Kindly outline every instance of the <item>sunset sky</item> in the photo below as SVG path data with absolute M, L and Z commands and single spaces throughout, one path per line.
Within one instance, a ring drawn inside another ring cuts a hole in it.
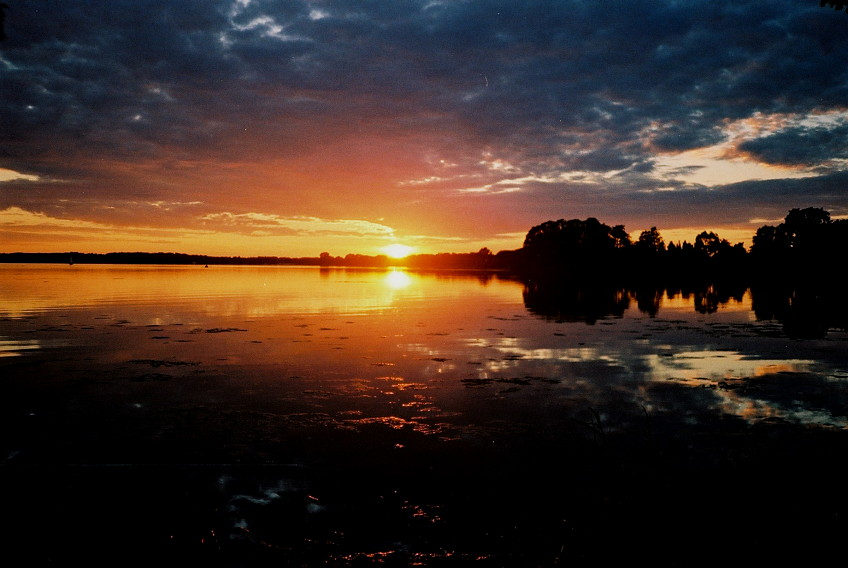
M 748 246 L 758 226 L 779 223 L 792 207 L 823 207 L 835 218 L 848 216 L 848 16 L 811 0 L 745 1 L 604 0 L 590 1 L 363 0 L 359 1 L 183 0 L 6 0 L 5 40 L 0 43 L 0 251 L 157 251 L 233 255 L 317 256 L 320 252 L 378 254 L 390 243 L 409 245 L 417 252 L 471 252 L 485 246 L 495 251 L 519 248 L 528 229 L 547 220 L 595 217 L 609 225 L 623 224 L 632 237 L 655 225 L 666 241 L 691 241 L 703 229 Z

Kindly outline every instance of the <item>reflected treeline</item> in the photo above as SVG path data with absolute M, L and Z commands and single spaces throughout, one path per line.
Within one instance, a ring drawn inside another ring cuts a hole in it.
M 775 320 L 781 322 L 785 333 L 788 337 L 809 339 L 824 337 L 830 329 L 848 330 L 848 296 L 843 289 L 833 283 L 825 283 L 818 285 L 807 284 L 791 286 L 774 284 L 758 283 L 751 286 L 752 308 L 758 320 Z
M 719 283 L 703 283 L 687 287 L 678 286 L 670 287 L 660 287 L 642 286 L 630 290 L 630 294 L 635 300 L 638 310 L 653 317 L 658 313 L 664 300 L 673 301 L 679 299 L 692 302 L 695 313 L 708 314 L 718 312 L 720 307 L 732 301 L 738 303 L 743 301 L 747 287 L 742 284 L 731 282 L 721 282 Z
M 631 297 L 627 290 L 609 286 L 582 286 L 566 283 L 556 283 L 552 281 L 532 281 L 525 283 L 523 295 L 525 306 L 533 314 L 557 321 L 568 322 L 585 322 L 593 325 L 597 320 L 609 317 L 621 317 L 630 306 Z
M 705 284 L 693 287 L 664 287 L 646 286 L 631 288 L 596 283 L 590 284 L 566 280 L 544 279 L 525 282 L 523 294 L 525 306 L 533 314 L 557 321 L 583 321 L 590 324 L 607 317 L 620 317 L 633 305 L 641 312 L 654 316 L 658 314 L 664 301 L 672 301 L 678 299 L 691 300 L 697 313 L 715 313 L 722 306 L 732 301 L 739 302 L 743 300 L 747 287 L 730 283 L 716 284 Z
M 746 293 L 750 291 L 753 310 L 758 320 L 774 320 L 780 322 L 788 336 L 798 338 L 811 338 L 824 337 L 830 329 L 848 329 L 848 297 L 843 293 L 837 294 L 835 287 L 787 286 L 766 285 L 762 283 L 749 287 L 742 283 L 726 282 L 670 287 L 655 286 L 625 287 L 595 283 L 591 284 L 557 279 L 525 280 L 523 294 L 525 306 L 532 314 L 559 322 L 583 322 L 594 325 L 599 319 L 621 317 L 625 311 L 634 307 L 641 312 L 653 317 L 659 313 L 664 302 L 680 300 L 691 301 L 695 312 L 705 314 L 719 312 L 726 304 L 743 302 Z
M 525 303 L 532 313 L 559 320 L 593 322 L 600 318 L 618 316 L 634 302 L 641 312 L 656 315 L 665 299 L 691 298 L 696 312 L 714 313 L 731 300 L 741 301 L 746 291 L 750 289 L 755 313 L 760 320 L 780 320 L 788 336 L 796 337 L 822 337 L 832 328 L 846 328 L 848 309 L 845 293 L 834 283 L 830 272 L 838 260 L 834 255 L 834 248 L 848 239 L 848 220 L 832 220 L 829 212 L 819 208 L 791 209 L 780 225 L 759 227 L 749 252 L 740 244 L 732 245 L 714 233 L 705 231 L 697 235 L 694 243 L 666 244 L 655 227 L 642 232 L 637 241 L 632 241 L 622 225 L 609 226 L 594 218 L 548 221 L 529 230 L 522 249 L 498 253 L 495 263 L 508 268 L 525 282 Z

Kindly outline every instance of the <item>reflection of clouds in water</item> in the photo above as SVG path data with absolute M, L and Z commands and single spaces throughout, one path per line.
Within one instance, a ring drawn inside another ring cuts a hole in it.
M 645 357 L 650 367 L 653 381 L 672 380 L 678 385 L 694 388 L 714 388 L 718 400 L 715 408 L 725 414 L 737 416 L 751 422 L 776 418 L 806 424 L 835 425 L 845 427 L 848 423 L 825 408 L 814 408 L 815 401 L 795 400 L 795 396 L 803 398 L 821 387 L 808 381 L 797 380 L 792 384 L 775 385 L 771 378 L 783 375 L 800 376 L 811 371 L 817 366 L 815 361 L 804 359 L 761 359 L 733 351 L 716 351 L 698 350 L 659 355 L 654 353 Z M 778 386 L 792 391 L 787 400 L 778 400 Z M 826 377 L 816 377 L 817 381 L 829 381 Z M 762 397 L 770 391 L 772 397 Z M 771 388 L 767 388 L 768 381 L 772 383 Z
M 319 270 L 293 267 L 249 267 L 208 269 L 135 267 L 104 270 L 91 268 L 74 272 L 85 284 L 82 298 L 67 296 L 65 271 L 40 269 L 26 277 L 49 281 L 45 290 L 14 285 L 23 302 L 56 318 L 35 330 L 46 334 L 69 329 L 58 324 L 73 323 L 80 329 L 98 318 L 112 326 L 107 340 L 118 346 L 97 356 L 121 360 L 174 358 L 196 360 L 231 373 L 240 365 L 264 366 L 273 374 L 286 365 L 298 370 L 283 373 L 302 375 L 311 394 L 290 397 L 324 409 L 363 411 L 359 418 L 397 417 L 408 422 L 430 422 L 438 412 L 462 413 L 468 421 L 483 422 L 521 408 L 528 422 L 558 419 L 591 406 L 621 406 L 637 420 L 644 406 L 697 423 L 718 417 L 757 420 L 773 417 L 821 423 L 840 415 L 836 404 L 812 398 L 795 401 L 792 394 L 812 387 L 773 380 L 784 373 L 806 373 L 828 378 L 845 371 L 844 332 L 829 331 L 826 342 L 790 340 L 776 321 L 756 321 L 748 294 L 708 315 L 695 312 L 693 296 L 662 297 L 661 311 L 649 317 L 629 303 L 625 310 L 621 293 L 589 296 L 617 310 L 583 310 L 580 301 L 553 303 L 558 319 L 540 318 L 523 301 L 517 284 L 495 281 L 482 288 L 477 281 L 456 277 L 447 280 L 404 271 Z M 14 320 L 18 333 L 0 346 L 0 355 L 36 353 L 56 342 L 52 335 L 29 340 L 34 322 Z M 171 339 L 152 344 L 144 325 L 186 325 L 167 330 Z M 58 320 L 66 311 L 53 311 L 39 299 L 46 295 L 58 307 L 74 305 L 73 320 Z M 545 300 L 561 299 L 561 293 L 533 295 L 535 309 L 547 316 Z M 567 310 L 597 315 L 590 326 Z M 245 333 L 194 334 L 193 330 L 239 330 Z M 504 408 L 490 406 L 495 395 L 509 398 Z M 397 380 L 378 380 L 389 366 Z M 846 390 L 844 379 L 831 389 L 838 394 Z M 269 379 L 261 388 L 278 383 Z
M 501 358 L 485 361 L 484 368 L 490 372 L 504 372 L 518 369 L 529 364 L 546 362 L 558 364 L 557 368 L 565 372 L 562 364 L 575 363 L 591 363 L 596 372 L 601 371 L 606 368 L 617 368 L 623 365 L 615 356 L 601 353 L 599 349 L 591 347 L 557 348 L 537 348 L 533 349 L 523 348 L 511 344 L 506 346 L 500 345 L 495 345 L 491 347 L 503 353 Z M 598 373 L 600 377 L 603 373 Z
M 37 350 L 42 348 L 42 342 L 38 340 L 13 340 L 2 337 L 0 337 L 0 358 L 5 357 L 15 357 L 23 355 L 27 351 Z
M 482 364 L 486 371 L 493 372 L 518 371 L 529 366 L 537 370 L 540 366 L 548 369 L 549 373 L 560 373 L 566 376 L 576 376 L 585 375 L 587 371 L 601 379 L 606 379 L 611 370 L 620 375 L 621 369 L 629 366 L 627 351 L 607 349 L 600 346 L 580 345 L 564 347 L 536 347 L 529 344 L 537 341 L 526 337 L 497 337 L 485 341 L 474 339 L 466 340 L 469 346 L 486 348 L 495 352 L 496 357 L 490 357 Z M 564 378 L 559 375 L 552 378 Z
M 818 369 L 812 372 L 804 373 L 780 372 L 744 379 L 736 382 L 721 384 L 723 396 L 731 399 L 738 397 L 761 401 L 769 407 L 777 410 L 777 416 L 786 420 L 806 424 L 834 425 L 845 428 L 848 424 L 848 382 L 843 373 L 830 373 L 826 370 Z
M 755 388 L 765 378 L 789 374 L 818 373 L 812 377 L 826 382 L 833 369 L 812 359 L 766 357 L 728 348 L 712 349 L 704 345 L 673 345 L 657 340 L 636 339 L 628 341 L 612 337 L 607 343 L 596 339 L 592 344 L 567 347 L 533 347 L 534 343 L 544 339 L 505 337 L 484 341 L 472 339 L 467 341 L 468 347 L 485 347 L 500 355 L 484 361 L 478 370 L 478 377 L 483 379 L 508 373 L 542 375 L 558 378 L 560 395 L 579 396 L 598 404 L 626 404 L 652 412 L 675 413 L 683 423 L 696 424 L 720 416 L 735 417 L 752 423 L 768 419 L 780 419 L 799 423 L 845 427 L 848 423 L 837 410 L 814 400 L 781 399 L 785 392 L 803 393 L 820 388 L 809 383 L 775 384 Z M 843 381 L 830 389 L 842 388 Z M 735 388 L 743 383 L 746 388 Z
M 845 389 L 845 382 L 828 377 L 802 373 L 778 372 L 721 380 L 704 378 L 680 379 L 670 378 L 665 381 L 656 381 L 647 385 L 642 391 L 645 407 L 651 411 L 684 416 L 688 412 L 701 418 L 690 420 L 694 423 L 716 420 L 720 417 L 735 417 L 752 424 L 763 421 L 775 420 L 811 426 L 848 427 L 848 418 L 845 411 L 848 394 Z
M 772 401 L 748 398 L 737 392 L 721 390 L 718 394 L 722 398 L 719 407 L 722 412 L 738 416 L 749 422 L 753 423 L 769 419 L 779 419 L 791 422 L 812 425 L 848 427 L 848 421 L 843 418 L 833 416 L 830 412 L 822 409 L 798 408 L 785 408 Z
M 767 373 L 769 369 L 781 368 L 786 370 L 799 372 L 806 371 L 814 362 L 809 360 L 783 359 L 756 359 L 738 352 L 729 350 L 707 350 L 699 349 L 690 351 L 682 350 L 672 352 L 645 354 L 644 359 L 651 370 L 651 380 L 662 380 L 672 377 L 686 380 L 699 378 L 716 379 L 726 379 L 759 376 Z M 659 346 L 660 350 L 666 347 L 671 350 L 670 346 Z

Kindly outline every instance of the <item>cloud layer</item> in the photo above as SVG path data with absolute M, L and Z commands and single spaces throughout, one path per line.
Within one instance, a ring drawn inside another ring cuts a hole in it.
M 272 248 L 290 247 L 293 255 L 325 248 L 316 236 L 334 224 L 377 240 L 404 239 L 441 250 L 521 245 L 516 236 L 546 219 L 594 216 L 637 233 L 648 226 L 755 232 L 754 219 L 781 219 L 791 207 L 821 206 L 836 216 L 848 214 L 848 68 L 838 63 L 848 49 L 848 16 L 806 1 L 688 3 L 671 1 L 349 1 L 181 0 L 45 2 L 7 1 L 6 39 L 0 46 L 0 208 L 111 226 L 237 232 L 261 224 Z

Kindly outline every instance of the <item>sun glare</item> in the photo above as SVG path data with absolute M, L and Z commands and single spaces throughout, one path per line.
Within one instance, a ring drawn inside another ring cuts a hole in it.
M 393 290 L 397 290 L 408 287 L 412 282 L 412 278 L 403 271 L 394 270 L 389 272 L 385 279 L 386 284 Z
M 414 249 L 412 247 L 398 243 L 388 245 L 382 248 L 383 252 L 388 256 L 394 258 L 403 258 L 407 256 L 412 253 Z

